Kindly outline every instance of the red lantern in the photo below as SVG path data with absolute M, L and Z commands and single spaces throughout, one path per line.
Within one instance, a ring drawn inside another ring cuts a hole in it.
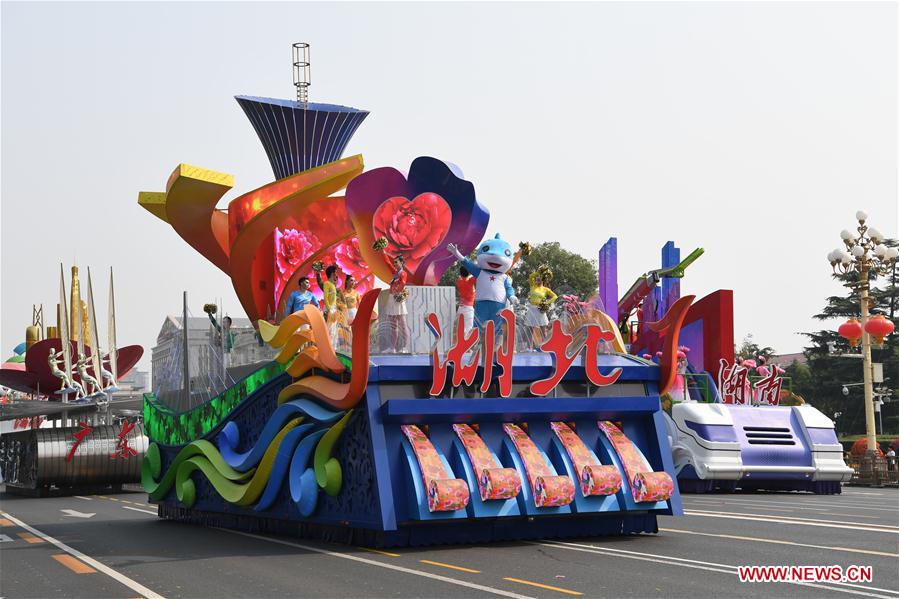
M 860 324 L 856 319 L 852 318 L 840 326 L 838 330 L 839 335 L 848 340 L 851 347 L 856 347 L 860 338 L 862 337 L 862 328 Z
M 883 345 L 884 337 L 893 332 L 894 328 L 894 324 L 882 315 L 876 315 L 868 320 L 865 325 L 865 331 L 874 338 L 875 344 L 879 346 Z

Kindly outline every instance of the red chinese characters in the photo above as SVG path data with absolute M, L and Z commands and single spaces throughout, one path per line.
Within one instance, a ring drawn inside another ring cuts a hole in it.
M 127 420 L 123 422 L 121 430 L 117 436 L 118 440 L 115 452 L 111 456 L 113 459 L 119 457 L 125 459 L 138 455 L 138 452 L 134 449 L 130 447 L 127 435 L 134 429 L 135 425 Z
M 437 342 L 432 351 L 433 375 L 432 384 L 429 394 L 438 395 L 444 390 L 450 362 L 453 366 L 452 386 L 473 385 L 482 353 L 482 348 L 478 344 L 480 334 L 477 328 L 472 329 L 469 335 L 465 336 L 462 316 L 460 314 L 458 326 L 459 335 L 457 342 L 449 351 L 445 360 L 441 361 L 437 351 Z M 514 345 L 515 317 L 513 312 L 507 309 L 500 313 L 506 324 L 506 333 L 503 346 L 496 350 L 494 322 L 488 322 L 485 328 L 486 341 L 483 348 L 484 374 L 480 390 L 485 393 L 493 380 L 494 355 L 502 370 L 498 377 L 501 397 L 509 397 L 512 389 L 512 360 L 514 353 Z M 427 318 L 427 322 L 438 341 L 443 334 L 436 314 L 430 313 Z M 477 346 L 469 363 L 465 362 L 464 355 Z
M 485 325 L 483 346 L 478 344 L 480 334 L 478 329 L 474 329 L 466 337 L 460 316 L 458 342 L 447 352 L 445 361 L 439 358 L 436 342 L 432 353 L 433 377 L 430 395 L 439 395 L 445 387 L 450 363 L 453 367 L 452 386 L 473 384 L 479 363 L 483 365 L 483 379 L 480 386 L 481 392 L 487 392 L 494 380 L 494 365 L 499 365 L 500 371 L 496 377 L 500 397 L 510 397 L 512 390 L 512 363 L 514 354 L 515 314 L 509 309 L 500 312 L 506 326 L 502 345 L 496 348 L 496 337 L 493 321 Z M 607 374 L 600 372 L 598 365 L 598 347 L 600 342 L 614 340 L 614 334 L 600 329 L 598 325 L 588 325 L 586 341 L 569 354 L 568 350 L 573 338 L 564 332 L 560 322 L 556 321 L 553 325 L 551 337 L 540 347 L 544 352 L 552 353 L 554 370 L 551 377 L 531 383 L 530 390 L 534 395 L 544 396 L 550 393 L 565 376 L 579 354 L 586 348 L 584 360 L 586 376 L 593 385 L 602 386 L 613 384 L 623 372 L 619 367 Z M 442 333 L 436 314 L 428 314 L 427 321 L 438 341 Z M 474 354 L 467 364 L 463 357 L 474 348 Z
M 764 371 L 763 378 L 752 384 L 749 378 L 750 370 L 745 365 L 736 363 L 731 365 L 724 359 L 720 359 L 718 378 L 719 390 L 722 402 L 730 404 L 759 405 L 779 405 L 781 391 L 783 379 L 779 376 L 781 372 L 777 367 Z
M 90 435 L 93 430 L 94 429 L 84 422 L 79 422 L 80 429 L 73 434 L 74 442 L 66 458 L 66 462 L 70 462 L 74 456 L 76 449 L 86 437 Z
M 554 373 L 548 378 L 536 381 L 530 385 L 530 390 L 534 395 L 543 396 L 548 395 L 561 381 L 582 349 L 587 348 L 584 360 L 585 369 L 588 380 L 596 386 L 604 386 L 612 384 L 618 379 L 622 372 L 621 368 L 617 368 L 607 375 L 602 374 L 598 367 L 598 344 L 602 341 L 611 341 L 615 338 L 613 333 L 601 330 L 597 325 L 588 325 L 586 342 L 570 355 L 568 349 L 573 337 L 563 332 L 561 322 L 557 320 L 553 322 L 551 337 L 541 346 L 542 350 L 553 354 Z
M 779 375 L 777 368 L 773 368 L 770 373 L 761 380 L 757 382 L 754 388 L 754 401 L 758 404 L 779 405 L 781 388 L 783 383 L 783 379 Z

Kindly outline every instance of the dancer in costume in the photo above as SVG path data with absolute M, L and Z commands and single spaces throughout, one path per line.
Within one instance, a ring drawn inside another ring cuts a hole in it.
M 348 349 L 351 347 L 352 337 L 352 332 L 351 325 L 356 315 L 357 309 L 360 299 L 360 295 L 356 288 L 356 283 L 355 278 L 351 275 L 346 275 L 343 288 L 337 291 L 338 319 L 338 332 L 340 340 L 342 346 Z
M 220 326 L 212 311 L 206 310 L 211 323 L 217 332 L 216 346 L 221 346 L 223 341 L 224 347 L 223 361 L 225 368 L 229 368 L 231 364 L 231 354 L 234 344 L 234 335 L 232 329 L 232 320 L 230 316 L 224 316 Z
M 408 310 L 406 304 L 408 293 L 406 288 L 407 276 L 405 269 L 405 260 L 402 255 L 398 255 L 393 258 L 392 263 L 394 273 L 389 290 L 390 296 L 387 300 L 385 310 L 391 329 L 391 348 L 393 352 L 398 353 L 408 351 L 409 333 L 407 321 Z
M 323 301 L 321 306 L 328 328 L 328 334 L 332 341 L 336 341 L 338 326 L 339 313 L 337 302 L 338 295 L 337 290 L 338 283 L 337 266 L 332 264 L 325 269 L 326 280 L 322 281 L 321 275 L 322 265 L 320 262 L 315 262 L 313 266 L 318 284 L 323 293 Z
M 456 287 L 458 295 L 457 324 L 459 315 L 463 320 L 463 329 L 465 336 L 469 333 L 473 327 L 474 319 L 474 308 L 476 280 L 464 266 L 460 266 L 460 275 L 456 282 Z
M 542 266 L 529 275 L 529 287 L 528 308 L 524 320 L 524 324 L 533 328 L 529 343 L 532 348 L 539 347 L 547 336 L 549 322 L 547 314 L 553 303 L 557 300 L 557 296 L 547 285 L 551 276 L 551 272 L 546 266 Z
M 320 307 L 318 300 L 310 290 L 311 284 L 308 277 L 300 277 L 298 281 L 299 290 L 293 291 L 289 297 L 284 316 L 287 316 L 295 312 L 302 310 L 306 305 L 311 303 L 316 307 Z
M 514 293 L 510 278 L 507 274 L 514 262 L 514 255 L 510 245 L 497 234 L 495 238 L 484 241 L 479 248 L 474 262 L 462 255 L 455 244 L 449 244 L 447 248 L 476 279 L 474 309 L 475 325 L 482 329 L 489 320 L 495 323 L 497 335 L 501 329 L 502 321 L 499 314 L 506 306 L 508 302 L 514 305 L 518 305 L 518 300 Z

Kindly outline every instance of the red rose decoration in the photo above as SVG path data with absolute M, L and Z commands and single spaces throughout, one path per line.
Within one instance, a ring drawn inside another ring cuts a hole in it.
M 275 228 L 275 258 L 277 271 L 275 275 L 275 297 L 280 297 L 283 288 L 284 282 L 292 276 L 297 267 L 316 251 L 320 248 L 320 242 L 314 234 L 308 231 L 293 229 L 282 230 Z
M 364 259 L 360 250 L 358 238 L 354 237 L 350 239 L 340 243 L 335 250 L 335 261 L 339 268 L 345 273 L 351 274 L 358 280 L 363 276 L 367 276 L 369 268 Z
M 389 258 L 402 253 L 408 270 L 414 273 L 423 259 L 439 246 L 448 232 L 452 218 L 452 212 L 446 201 L 438 194 L 427 192 L 417 196 L 412 200 L 399 196 L 392 197 L 381 204 L 375 212 L 373 220 L 373 230 L 375 239 L 382 236 L 388 239 L 388 245 L 384 252 Z

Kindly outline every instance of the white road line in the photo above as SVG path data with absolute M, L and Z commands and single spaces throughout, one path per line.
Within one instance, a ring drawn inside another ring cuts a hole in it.
M 702 536 L 716 537 L 736 540 L 795 546 L 836 551 L 865 554 L 899 558 L 899 554 L 893 553 L 862 549 L 851 548 L 832 546 L 826 546 L 795 542 L 795 541 L 771 539 L 760 537 L 753 537 L 737 535 L 722 534 L 667 528 L 658 528 L 662 532 L 668 532 Z
M 869 524 L 861 525 L 851 522 L 824 520 L 794 519 L 783 516 L 775 517 L 769 517 L 751 514 L 728 512 L 692 511 L 685 510 L 684 514 L 690 516 L 696 516 L 758 521 L 765 522 L 820 527 L 825 527 L 892 534 L 899 534 L 899 528 L 886 526 Z
M 581 544 L 550 541 L 551 542 L 532 542 L 532 544 L 571 550 L 619 557 L 641 561 L 647 561 L 674 566 L 705 570 L 737 576 L 737 567 L 725 564 L 719 564 L 663 555 L 629 551 Z M 866 586 L 848 583 L 830 582 L 824 584 L 794 581 L 784 581 L 784 583 L 823 589 L 850 594 L 859 595 L 881 599 L 894 599 L 899 595 L 899 591 Z M 889 593 L 885 596 L 874 592 Z M 856 588 L 865 590 L 852 590 Z M 839 585 L 838 587 L 829 585 Z
M 92 498 L 81 496 L 74 495 L 73 497 L 76 498 L 84 500 L 88 500 L 88 501 L 92 500 Z
M 18 526 L 25 529 L 69 554 L 79 559 L 148 599 L 165 599 L 164 597 L 130 578 L 116 571 L 95 559 L 38 530 L 9 514 L 5 512 L 0 512 L 4 518 L 6 518 Z
M 535 599 L 531 597 L 496 588 L 469 582 L 440 575 L 425 571 L 413 569 L 344 553 L 332 551 L 279 539 L 229 529 L 217 528 L 217 530 L 228 533 L 235 534 L 269 542 L 297 548 L 307 551 L 363 563 L 374 566 L 440 581 L 455 585 L 515 599 Z
M 884 511 L 899 514 L 899 509 L 895 508 L 874 507 L 862 504 L 855 504 L 837 500 L 830 502 L 823 499 L 819 499 L 812 502 L 801 502 L 797 496 L 796 501 L 769 501 L 740 498 L 722 498 L 720 499 L 693 497 L 684 500 L 685 504 L 694 503 L 712 503 L 718 505 L 730 503 L 753 505 L 754 506 L 764 506 L 779 505 L 789 506 L 793 509 L 820 510 L 843 508 L 849 508 L 861 510 L 867 510 Z
M 128 506 L 120 506 L 124 509 L 140 512 L 156 516 L 159 514 L 155 511 L 145 510 L 144 509 L 136 508 Z

